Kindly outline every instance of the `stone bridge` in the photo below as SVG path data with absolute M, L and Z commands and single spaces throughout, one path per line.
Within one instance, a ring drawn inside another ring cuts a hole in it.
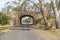
M 28 16 L 32 18 L 33 20 L 33 25 L 37 24 L 38 20 L 40 16 L 40 12 L 18 12 L 17 11 L 16 16 L 15 22 L 16 20 L 16 26 L 18 26 L 22 25 L 21 20 L 22 18 Z
M 27 16 L 32 18 L 33 20 L 33 24 L 31 25 L 36 25 L 38 22 L 38 20 L 41 16 L 40 12 L 33 12 L 29 11 L 31 12 L 14 12 L 16 17 L 15 16 L 15 20 L 13 21 L 15 21 L 15 25 L 18 26 L 22 25 L 21 21 L 23 17 L 26 17 Z

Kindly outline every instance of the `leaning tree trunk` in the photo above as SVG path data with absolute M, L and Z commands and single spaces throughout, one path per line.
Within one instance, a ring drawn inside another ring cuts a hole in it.
M 48 29 L 49 25 L 48 26 L 48 21 L 45 15 L 46 13 L 46 9 L 45 9 L 43 0 L 39 0 L 40 7 L 40 11 L 42 14 L 45 24 L 46 27 L 44 28 Z
M 59 1 L 59 4 L 58 7 L 60 11 L 60 0 Z
M 60 0 L 59 1 L 58 9 L 59 13 L 59 17 L 60 15 Z
M 56 28 L 59 29 L 60 29 L 60 24 L 59 17 L 59 13 L 56 6 L 56 0 L 51 0 L 53 12 L 54 12 L 56 20 Z

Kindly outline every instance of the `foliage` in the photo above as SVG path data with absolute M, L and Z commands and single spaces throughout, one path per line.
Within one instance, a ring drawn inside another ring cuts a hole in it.
M 48 2 L 44 4 L 45 7 L 49 14 L 50 12 L 51 14 L 52 9 L 51 8 L 51 3 L 48 3 Z
M 7 24 L 9 22 L 9 18 L 4 14 L 0 13 L 0 24 L 3 25 Z
M 6 12 L 11 11 L 30 11 L 35 10 L 39 10 L 39 3 L 36 3 L 30 0 L 22 0 L 24 1 L 20 0 L 16 0 L 15 2 L 15 0 L 11 2 L 7 2 L 5 3 L 6 7 L 3 8 L 2 11 L 8 11 Z M 34 5 L 29 5 L 32 4 Z
M 29 19 L 26 19 L 25 22 L 29 23 L 30 22 Z
M 30 0 L 24 0 L 22 3 L 21 0 L 19 0 L 12 2 L 13 7 L 11 6 L 11 4 L 9 5 L 10 2 L 5 3 L 7 4 L 7 11 L 9 11 L 11 9 L 12 11 L 36 11 L 37 10 L 41 12 L 43 17 L 44 17 L 39 19 L 40 21 L 39 22 L 41 25 L 46 25 L 48 27 L 48 22 L 54 25 L 55 22 L 55 17 L 48 16 L 48 18 L 46 18 L 46 16 L 44 16 L 45 13 L 51 13 L 54 12 L 55 16 L 56 16 L 56 22 L 58 26 L 57 27 L 60 26 L 58 23 L 59 17 L 58 16 L 59 16 L 59 12 L 58 12 L 57 8 L 60 8 L 58 7 L 58 0 L 51 0 L 51 3 L 47 2 L 47 3 L 44 3 L 42 0 L 38 0 L 39 1 L 39 3 L 30 2 Z M 33 5 L 30 5 L 30 3 L 33 3 Z M 26 22 L 30 22 L 27 19 Z M 17 1 L 19 1 L 17 2 Z M 54 1 L 56 1 L 54 2 Z M 16 6 L 14 7 L 14 6 Z M 49 19 L 47 20 L 47 19 Z M 2 19 L 2 18 L 1 18 Z M 6 19 L 6 18 L 5 18 Z M 3 20 L 4 20 L 4 19 Z M 46 19 L 46 20 L 45 19 Z M 44 20 L 45 20 L 45 21 Z M 1 23 L 1 22 L 0 23 Z
M 42 17 L 41 19 L 40 17 L 39 22 L 41 25 L 44 25 L 44 21 Z
M 52 24 L 54 25 L 55 23 L 55 16 L 52 14 L 50 14 L 49 18 L 48 16 L 48 21 Z
M 22 11 L 20 9 L 22 8 L 19 6 L 14 8 L 13 7 L 13 11 Z
M 45 29 L 45 23 L 42 17 L 41 19 L 40 17 L 39 22 L 36 26 L 37 29 Z M 50 14 L 50 17 L 49 15 L 47 19 L 49 24 L 50 23 L 51 23 L 53 27 L 55 24 L 55 18 L 54 14 Z M 51 27 L 48 28 L 51 29 Z
M 25 21 L 26 23 L 30 23 L 31 19 L 30 21 L 31 18 L 27 18 Z

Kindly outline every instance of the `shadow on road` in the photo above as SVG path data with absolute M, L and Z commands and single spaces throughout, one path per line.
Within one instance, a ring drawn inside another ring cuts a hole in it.
M 22 25 L 18 27 L 11 28 L 11 30 L 21 30 L 26 31 L 24 30 L 30 31 L 32 29 L 32 25 L 28 24 L 23 24 L 25 25 Z

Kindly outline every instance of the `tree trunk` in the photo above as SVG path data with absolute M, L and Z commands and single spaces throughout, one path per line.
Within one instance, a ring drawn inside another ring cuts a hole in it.
M 40 8 L 40 12 L 41 12 L 45 23 L 46 29 L 47 29 L 49 25 L 48 26 L 48 21 L 45 15 L 46 13 L 46 9 L 45 9 L 43 0 L 39 0 Z
M 56 6 L 56 0 L 51 0 L 53 12 L 54 12 L 56 20 L 56 28 L 59 29 L 60 29 L 60 24 L 59 17 L 59 13 Z
M 59 1 L 59 4 L 58 7 L 60 11 L 60 0 Z

